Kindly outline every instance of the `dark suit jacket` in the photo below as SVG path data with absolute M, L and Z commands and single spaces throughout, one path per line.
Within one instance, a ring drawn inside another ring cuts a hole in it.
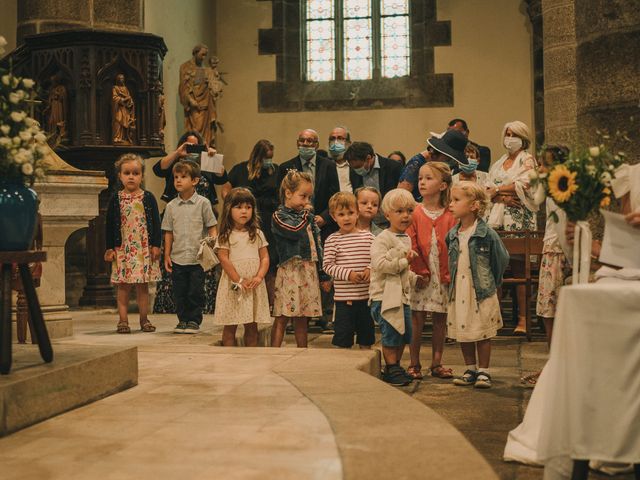
M 327 225 L 334 223 L 329 213 L 328 204 L 330 197 L 334 194 L 340 191 L 339 182 L 336 166 L 334 161 L 328 158 L 316 154 L 316 163 L 314 193 L 313 202 L 315 214 L 322 216 Z M 298 155 L 292 159 L 283 163 L 279 166 L 278 177 L 278 185 L 280 185 L 288 170 L 294 169 L 303 172 L 302 161 Z
M 400 175 L 403 167 L 399 162 L 378 155 L 378 158 L 380 166 L 379 176 L 380 192 L 383 198 L 389 191 L 398 187 Z M 352 171 L 351 180 L 354 191 L 363 185 L 363 177 Z

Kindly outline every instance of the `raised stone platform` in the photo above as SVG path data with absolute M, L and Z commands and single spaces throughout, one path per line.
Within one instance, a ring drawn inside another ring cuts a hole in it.
M 13 345 L 13 366 L 10 374 L 0 376 L 0 437 L 51 417 L 131 387 L 138 383 L 137 347 L 127 347 L 54 344 L 54 361 L 48 365 L 42 362 L 36 345 Z

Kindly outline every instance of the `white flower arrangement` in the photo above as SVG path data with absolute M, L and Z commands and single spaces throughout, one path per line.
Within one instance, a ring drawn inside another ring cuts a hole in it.
M 35 83 L 32 79 L 16 77 L 11 70 L 0 69 L 0 178 L 21 180 L 27 184 L 32 185 L 36 179 L 44 176 L 44 168 L 42 161 L 47 151 L 46 145 L 47 141 L 46 135 L 42 131 L 38 122 L 27 115 L 28 101 L 35 98 Z M 6 39 L 0 35 L 0 55 L 4 54 L 4 48 L 7 44 Z

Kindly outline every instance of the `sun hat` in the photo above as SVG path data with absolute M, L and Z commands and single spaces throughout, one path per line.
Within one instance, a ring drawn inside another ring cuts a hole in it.
M 445 132 L 440 139 L 436 135 L 427 140 L 428 145 L 440 153 L 445 155 L 459 164 L 468 164 L 468 161 L 465 155 L 464 150 L 469 140 L 459 131 L 451 129 Z

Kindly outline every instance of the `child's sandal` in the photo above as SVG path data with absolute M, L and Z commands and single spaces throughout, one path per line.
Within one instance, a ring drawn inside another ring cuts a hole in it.
M 421 372 L 421 366 L 419 363 L 418 365 L 410 366 L 408 367 L 407 372 L 413 379 L 419 380 L 423 379 L 423 375 Z
M 452 369 L 443 367 L 442 365 L 435 365 L 430 368 L 431 372 L 431 376 L 442 379 L 448 379 L 453 378 L 453 373 Z
M 148 320 L 147 321 L 141 324 L 140 329 L 143 332 L 154 332 L 156 331 L 156 327 Z
M 131 332 L 131 330 L 128 324 L 129 323 L 122 322 L 117 324 L 117 333 L 120 334 L 130 334 Z

